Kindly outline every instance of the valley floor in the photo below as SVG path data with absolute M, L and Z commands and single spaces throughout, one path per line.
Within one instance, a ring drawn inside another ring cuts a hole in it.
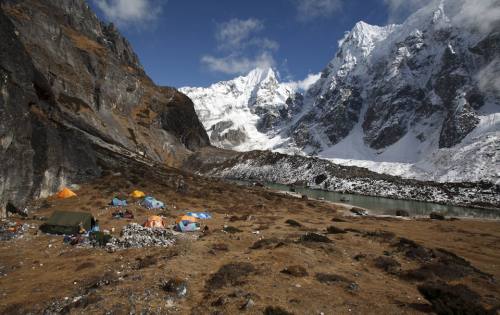
M 437 307 L 487 309 L 500 305 L 500 287 L 496 281 L 500 276 L 500 225 L 499 221 L 406 219 L 346 216 L 340 206 L 318 201 L 293 198 L 262 188 L 239 187 L 224 181 L 193 176 L 172 170 L 164 174 L 146 174 L 108 175 L 77 190 L 78 197 L 64 200 L 38 200 L 33 206 L 35 216 L 48 216 L 54 210 L 74 210 L 91 212 L 100 221 L 101 229 L 115 229 L 115 236 L 128 221 L 111 219 L 112 208 L 106 205 L 114 196 L 127 194 L 134 189 L 140 189 L 166 202 L 168 209 L 161 213 L 171 223 L 187 210 L 210 211 L 215 218 L 203 222 L 208 228 L 207 233 L 197 232 L 181 240 L 173 247 L 128 249 L 111 252 L 98 248 L 81 248 L 63 244 L 63 237 L 46 235 L 31 229 L 21 238 L 0 242 L 0 314 L 48 313 L 87 314 L 263 314 L 277 314 L 277 307 L 294 314 L 417 314 L 440 311 Z M 169 278 L 187 282 L 187 297 L 178 298 L 163 290 L 161 285 Z M 135 214 L 134 222 L 142 223 L 152 212 L 132 203 L 128 208 Z M 177 193 L 173 183 L 182 175 L 188 186 L 188 193 Z M 30 219 L 20 221 L 39 226 L 42 221 Z

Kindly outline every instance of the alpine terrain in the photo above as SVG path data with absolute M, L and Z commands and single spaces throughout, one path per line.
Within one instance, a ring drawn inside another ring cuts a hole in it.
M 214 84 L 207 88 L 181 88 L 194 102 L 196 110 L 214 145 L 237 150 L 267 149 L 285 153 L 317 156 L 340 164 L 362 166 L 374 171 L 418 179 L 453 182 L 487 180 L 500 184 L 499 150 L 500 136 L 500 94 L 498 80 L 500 65 L 500 18 L 486 26 L 471 22 L 463 8 L 456 4 L 461 1 L 435 1 L 412 15 L 401 25 L 375 26 L 360 22 L 340 40 L 338 52 L 322 72 L 320 78 L 304 92 L 297 90 L 291 83 L 280 83 L 273 69 L 255 69 L 246 76 Z

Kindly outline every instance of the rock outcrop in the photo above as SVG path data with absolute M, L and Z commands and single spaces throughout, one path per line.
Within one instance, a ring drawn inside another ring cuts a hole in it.
M 8 203 L 20 208 L 31 198 L 49 195 L 64 185 L 83 181 L 99 176 L 103 168 L 112 166 L 124 158 L 132 158 L 152 164 L 159 163 L 174 165 L 188 152 L 210 144 L 209 139 L 194 110 L 191 99 L 172 88 L 156 86 L 146 74 L 127 40 L 122 37 L 114 26 L 101 23 L 84 0 L 7 0 L 1 3 L 0 24 L 0 209 L 4 209 Z

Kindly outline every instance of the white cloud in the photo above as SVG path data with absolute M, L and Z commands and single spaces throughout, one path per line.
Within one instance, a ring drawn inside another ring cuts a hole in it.
M 297 9 L 298 19 L 304 21 L 308 21 L 316 18 L 325 17 L 329 16 L 341 9 L 342 5 L 342 0 L 294 0 Z
M 107 19 L 121 26 L 133 24 L 135 25 L 144 26 L 144 23 L 150 23 L 156 20 L 161 13 L 162 9 L 162 6 L 167 0 L 94 0 L 94 2 L 98 8 L 102 11 Z
M 312 85 L 317 82 L 320 77 L 321 77 L 321 73 L 316 73 L 318 74 L 308 74 L 308 75 L 304 80 L 286 82 L 285 84 L 294 90 L 300 90 L 305 91 Z
M 264 23 L 260 20 L 252 18 L 244 20 L 235 18 L 226 22 L 218 24 L 216 29 L 215 36 L 218 51 L 227 54 L 224 56 L 218 57 L 210 55 L 204 55 L 201 59 L 201 63 L 211 71 L 229 74 L 244 74 L 257 67 L 265 68 L 274 66 L 275 62 L 272 53 L 279 49 L 279 44 L 275 41 L 265 37 L 259 36 L 259 32 L 264 31 Z
M 500 29 L 500 4 L 499 0 L 457 0 L 449 2 L 462 2 L 461 10 L 453 17 L 452 21 L 458 25 L 468 25 L 486 33 L 496 29 Z
M 484 92 L 491 92 L 500 98 L 500 57 L 495 59 L 478 73 L 477 78 L 479 82 L 479 88 Z
M 409 15 L 421 8 L 433 2 L 435 0 L 384 0 L 384 1 L 388 7 L 389 12 L 388 13 L 390 23 L 400 23 L 404 21 Z
M 240 51 L 251 46 L 253 46 L 265 50 L 275 50 L 279 47 L 278 43 L 267 38 L 258 36 L 257 34 L 264 29 L 264 23 L 260 20 L 252 18 L 244 20 L 234 18 L 224 23 L 218 24 L 215 36 L 217 43 L 219 49 L 234 52 L 234 50 Z
M 214 72 L 219 72 L 227 74 L 245 74 L 253 69 L 258 68 L 268 68 L 274 66 L 275 62 L 271 54 L 267 52 L 263 52 L 253 58 L 241 56 L 236 56 L 216 57 L 208 55 L 202 57 L 201 62 L 210 70 Z

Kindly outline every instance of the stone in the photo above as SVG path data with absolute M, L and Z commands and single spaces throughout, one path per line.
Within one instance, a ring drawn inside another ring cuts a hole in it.
M 112 168 L 132 160 L 145 165 L 156 163 L 173 165 L 177 156 L 210 144 L 208 136 L 197 116 L 190 98 L 172 88 L 156 86 L 144 71 L 130 44 L 114 27 L 103 24 L 91 10 L 85 0 L 30 0 L 26 1 L 14 0 L 1 5 L 0 14 L 0 91 L 9 91 L 1 95 L 0 135 L 0 217 L 6 215 L 5 208 L 8 202 L 22 210 L 32 198 L 45 197 L 58 191 L 62 185 L 87 182 L 101 175 L 103 169 Z M 34 8 L 45 14 L 34 14 Z M 38 47 L 27 52 L 25 47 Z

